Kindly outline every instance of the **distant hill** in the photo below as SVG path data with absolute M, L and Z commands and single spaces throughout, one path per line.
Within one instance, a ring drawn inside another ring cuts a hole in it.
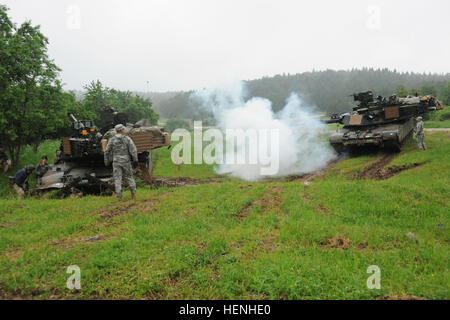
M 354 103 L 351 94 L 357 92 L 371 90 L 377 95 L 391 95 L 401 86 L 421 94 L 438 94 L 440 88 L 450 81 L 450 74 L 439 74 L 401 73 L 394 70 L 365 68 L 345 71 L 337 71 L 331 70 L 307 72 L 296 74 L 286 74 L 246 81 L 248 88 L 248 98 L 256 96 L 267 98 L 272 101 L 274 112 L 282 109 L 288 96 L 293 92 L 300 94 L 309 104 L 316 106 L 319 110 L 328 114 L 335 112 L 341 112 L 349 110 Z M 195 102 L 191 101 L 189 97 L 192 91 L 182 92 L 150 93 L 155 110 L 159 113 L 162 118 L 177 118 L 200 119 L 212 116 L 203 112 Z M 144 93 L 136 93 L 145 96 L 149 95 Z

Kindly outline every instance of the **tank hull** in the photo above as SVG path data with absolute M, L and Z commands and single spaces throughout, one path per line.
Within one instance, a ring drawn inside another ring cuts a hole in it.
M 112 167 L 105 167 L 102 162 L 85 162 L 66 161 L 66 162 L 52 166 L 50 170 L 42 177 L 41 182 L 35 189 L 36 191 L 55 190 L 60 190 L 64 193 L 69 194 L 80 193 L 78 192 L 89 194 L 111 194 L 114 189 L 114 185 L 112 177 Z
M 347 152 L 353 150 L 369 146 L 372 146 L 389 149 L 396 151 L 400 151 L 403 145 L 409 141 L 412 136 L 414 128 L 414 121 L 412 118 L 399 122 L 373 126 L 345 126 L 337 132 L 330 135 L 330 142 L 334 149 L 339 153 Z

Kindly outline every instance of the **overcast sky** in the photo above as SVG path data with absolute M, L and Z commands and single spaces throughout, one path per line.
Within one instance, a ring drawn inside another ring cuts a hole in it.
M 386 67 L 403 71 L 447 73 L 450 69 L 450 0 L 401 0 L 391 1 L 369 0 L 314 1 L 286 0 L 40 0 L 0 0 L 10 8 L 9 14 L 17 24 L 31 18 L 33 23 L 41 25 L 41 30 L 49 39 L 49 54 L 63 70 L 61 74 L 66 89 L 78 89 L 93 80 L 99 79 L 106 85 L 120 89 L 148 91 L 186 90 L 212 86 L 238 79 L 244 80 L 284 73 L 296 73 L 313 70 L 334 69 L 350 69 L 354 67 Z

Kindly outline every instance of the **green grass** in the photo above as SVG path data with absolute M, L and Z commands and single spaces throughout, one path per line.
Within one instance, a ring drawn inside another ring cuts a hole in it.
M 424 121 L 425 128 L 450 128 L 450 120 L 440 121 L 431 120 L 427 121 Z
M 352 177 L 356 171 L 379 159 L 383 154 L 369 155 L 343 160 L 330 167 L 325 175 L 314 177 L 307 186 L 301 181 L 274 180 L 251 183 L 234 179 L 219 179 L 222 182 L 170 189 L 139 188 L 137 204 L 132 204 L 128 192 L 123 203 L 118 204 L 113 197 L 90 197 L 62 200 L 33 198 L 21 201 L 10 198 L 0 200 L 0 297 L 106 299 L 372 299 L 391 295 L 412 295 L 429 299 L 449 299 L 450 223 L 449 213 L 450 141 L 448 132 L 427 133 L 428 150 L 422 153 L 412 142 L 388 166 L 424 162 L 422 166 L 402 172 L 386 180 L 356 180 Z M 155 152 L 155 176 L 186 176 L 200 178 L 217 176 L 212 167 L 204 165 L 177 167 L 170 162 L 170 151 L 165 148 Z M 66 288 L 66 267 L 77 264 L 81 269 L 81 291 L 71 291 Z M 367 289 L 367 269 L 372 264 L 381 268 L 381 290 Z M 327 245 L 327 239 L 340 238 L 348 242 L 344 250 Z M 418 244 L 404 235 L 411 231 L 417 236 Z M 100 240 L 89 242 L 84 239 L 100 234 Z
M 432 112 L 427 115 L 428 119 L 424 120 L 425 128 L 450 128 L 450 107 L 448 106 L 443 106 L 443 109 L 441 110 L 436 111 Z
M 154 167 L 153 175 L 156 177 L 171 177 L 169 178 L 178 177 L 205 178 L 217 177 L 218 176 L 215 172 L 213 166 L 205 164 L 194 165 L 184 164 L 176 165 L 172 162 L 171 157 L 171 151 L 165 147 L 163 148 L 157 149 L 152 152 Z M 191 148 L 191 157 L 193 160 L 194 150 L 194 146 L 192 143 Z

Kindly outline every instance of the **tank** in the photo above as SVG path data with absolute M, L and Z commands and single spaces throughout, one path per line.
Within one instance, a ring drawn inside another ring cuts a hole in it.
M 62 138 L 60 147 L 61 155 L 59 159 L 41 179 L 41 183 L 36 187 L 35 191 L 58 189 L 67 194 L 111 194 L 113 190 L 113 179 L 112 166 L 106 167 L 104 163 L 104 152 L 108 142 L 115 134 L 114 128 L 118 123 L 126 126 L 125 132 L 134 142 L 138 150 L 139 168 L 134 172 L 140 171 L 144 180 L 151 183 L 151 151 L 155 149 L 170 145 L 169 134 L 162 128 L 150 125 L 148 121 L 142 120 L 136 123 L 128 123 L 126 115 L 106 104 L 101 112 L 100 127 L 96 126 L 92 120 L 79 120 L 71 113 L 67 114 L 72 122 L 72 136 Z
M 329 120 L 323 121 L 326 123 L 338 123 L 343 125 L 343 128 L 331 134 L 329 140 L 334 149 L 339 153 L 349 152 L 358 150 L 368 146 L 373 146 L 377 148 L 382 148 L 393 151 L 400 151 L 404 145 L 412 139 L 415 122 L 416 117 L 432 111 L 442 109 L 442 105 L 434 96 L 409 96 L 405 98 L 399 98 L 395 95 L 385 98 L 380 96 L 374 97 L 372 91 L 358 93 L 352 95 L 357 104 L 351 112 L 340 114 L 333 114 Z

